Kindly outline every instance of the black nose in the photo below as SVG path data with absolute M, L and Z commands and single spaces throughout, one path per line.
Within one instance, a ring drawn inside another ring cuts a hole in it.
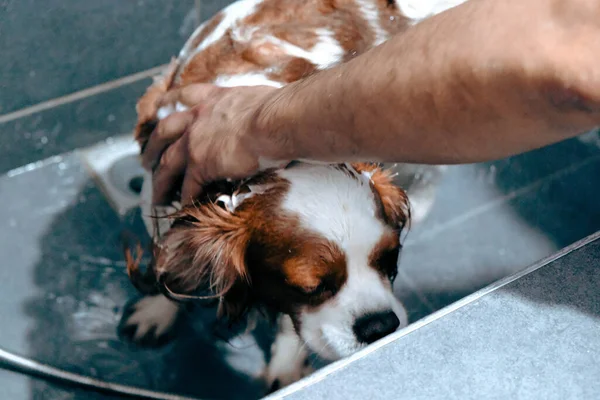
M 358 341 L 369 344 L 374 342 L 379 339 L 384 337 L 393 332 L 399 327 L 400 323 L 399 319 L 393 311 L 381 312 L 368 314 L 361 317 L 356 320 L 353 327 L 354 332 Z

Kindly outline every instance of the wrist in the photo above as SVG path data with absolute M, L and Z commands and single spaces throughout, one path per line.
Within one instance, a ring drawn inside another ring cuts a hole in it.
M 287 86 L 285 88 L 270 90 L 258 103 L 251 116 L 249 131 L 251 134 L 257 155 L 262 158 L 273 161 L 298 159 L 302 157 L 295 140 L 293 123 L 289 123 L 295 119 L 289 118 L 287 114 L 291 114 L 293 106 L 288 101 L 284 101 L 282 97 L 286 96 Z M 286 104 L 285 110 L 280 107 L 282 103 Z

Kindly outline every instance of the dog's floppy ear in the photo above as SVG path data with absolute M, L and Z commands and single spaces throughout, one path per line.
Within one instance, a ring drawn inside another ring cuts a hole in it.
M 402 228 L 406 226 L 410 219 L 410 205 L 408 197 L 405 191 L 394 183 L 393 178 L 393 173 L 389 170 L 384 170 L 376 164 L 370 163 L 357 163 L 351 165 L 359 172 L 369 178 L 373 189 L 379 198 L 383 216 L 387 223 L 398 228 Z
M 226 316 L 231 320 L 236 320 L 245 309 L 249 284 L 249 279 L 245 261 L 246 251 L 250 237 L 250 232 L 243 217 L 230 212 L 212 203 L 184 207 L 174 215 L 173 225 L 160 241 L 160 249 L 156 255 L 156 277 L 162 287 L 175 298 L 179 295 L 188 295 L 200 289 L 206 289 L 219 300 L 219 316 Z

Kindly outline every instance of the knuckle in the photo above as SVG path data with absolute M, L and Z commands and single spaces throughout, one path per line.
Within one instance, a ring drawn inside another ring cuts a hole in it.
M 190 164 L 198 165 L 199 164 L 206 160 L 203 149 L 201 147 L 197 146 L 193 146 L 191 142 L 188 144 L 188 148 L 187 151 Z
M 160 157 L 158 164 L 159 169 L 162 170 L 168 170 L 172 168 L 175 161 L 176 155 L 176 150 L 177 152 L 176 146 L 172 145 L 170 146 L 164 150 Z
M 169 168 L 170 164 L 170 154 L 169 150 L 168 150 L 164 152 L 160 158 L 158 165 L 158 168 L 161 170 L 165 170 Z
M 169 123 L 171 116 L 168 117 L 160 121 L 158 124 L 155 135 L 157 138 L 161 138 L 167 135 L 169 131 Z

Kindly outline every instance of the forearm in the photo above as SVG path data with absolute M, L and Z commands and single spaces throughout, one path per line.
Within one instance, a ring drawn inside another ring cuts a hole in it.
M 574 135 L 598 124 L 599 117 L 592 94 L 586 97 L 572 85 L 567 73 L 555 69 L 543 48 L 532 47 L 533 39 L 521 45 L 517 31 L 514 38 L 506 37 L 506 29 L 500 31 L 502 36 L 496 38 L 494 28 L 486 25 L 486 16 L 503 12 L 501 3 L 481 0 L 465 4 L 421 23 L 377 48 L 345 64 L 283 88 L 262 108 L 257 118 L 257 129 L 271 140 L 283 142 L 287 157 L 328 161 L 351 161 L 368 160 L 389 162 L 452 163 L 474 162 L 499 158 L 546 145 Z

